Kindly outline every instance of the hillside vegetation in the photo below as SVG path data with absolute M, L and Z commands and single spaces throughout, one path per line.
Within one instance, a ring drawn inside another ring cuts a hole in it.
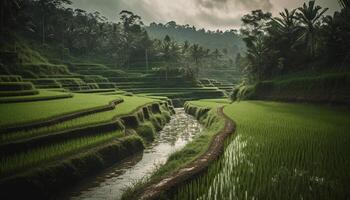
M 234 88 L 231 96 L 233 100 L 245 98 L 291 101 L 302 101 L 306 102 L 329 103 L 349 104 L 349 57 L 350 53 L 349 46 L 349 34 L 350 26 L 349 22 L 350 10 L 348 0 L 340 1 L 343 10 L 335 12 L 333 16 L 324 16 L 328 8 L 323 8 L 317 5 L 316 1 L 312 0 L 305 3 L 298 8 L 290 10 L 286 9 L 277 17 L 272 17 L 271 13 L 260 10 L 256 10 L 242 17 L 243 27 L 241 33 L 247 47 L 247 53 L 236 61 L 244 72 L 245 76 L 241 84 Z

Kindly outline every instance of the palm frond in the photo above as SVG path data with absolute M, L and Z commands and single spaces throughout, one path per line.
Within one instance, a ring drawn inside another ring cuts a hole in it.
M 350 8 L 350 0 L 338 0 L 339 4 L 344 8 Z

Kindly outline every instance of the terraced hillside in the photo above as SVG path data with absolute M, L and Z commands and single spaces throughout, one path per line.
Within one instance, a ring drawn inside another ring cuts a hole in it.
M 123 90 L 137 94 L 144 94 L 150 96 L 164 96 L 168 97 L 172 99 L 175 106 L 181 106 L 185 101 L 190 100 L 205 98 L 219 98 L 225 96 L 225 91 L 213 85 L 207 86 L 202 85 L 201 83 L 195 80 L 184 77 L 180 74 L 167 75 L 156 71 L 129 70 L 127 76 L 111 77 L 110 80 L 117 83 L 117 87 L 122 90 Z
M 230 93 L 235 85 L 235 84 L 227 82 L 221 82 L 217 80 L 213 79 L 209 79 L 207 78 L 205 79 L 199 79 L 198 82 L 199 85 L 205 87 L 217 87 L 219 89 L 224 91 L 228 94 Z
M 159 98 L 155 99 L 138 96 L 127 96 L 115 94 L 104 95 L 100 94 L 69 94 L 68 98 L 54 99 L 50 97 L 60 94 L 68 94 L 61 92 L 56 92 L 41 90 L 40 95 L 47 94 L 48 99 L 39 101 L 30 101 L 23 96 L 19 96 L 16 103 L 9 102 L 0 104 L 0 111 L 9 114 L 0 116 L 0 131 L 1 135 L 0 148 L 0 184 L 4 191 L 10 191 L 14 186 L 24 193 L 18 194 L 2 192 L 0 196 L 5 199 L 23 194 L 44 198 L 49 198 L 67 185 L 72 184 L 82 178 L 91 174 L 143 149 L 144 143 L 153 139 L 156 132 L 162 128 L 169 119 L 173 111 L 172 106 L 166 98 Z M 21 99 L 26 101 L 20 102 Z
M 170 115 L 174 113 L 174 106 L 182 106 L 185 101 L 205 98 L 210 99 L 222 98 L 227 95 L 225 86 L 214 80 L 200 81 L 185 75 L 181 71 L 147 70 L 129 70 L 125 71 L 100 64 L 90 63 L 69 62 L 64 64 L 54 64 L 24 44 L 21 44 L 16 52 L 10 51 L 0 52 L 7 55 L 0 62 L 0 135 L 0 186 L 4 192 L 0 194 L 1 199 L 32 197 L 43 199 L 54 198 L 62 189 L 73 185 L 82 179 L 91 175 L 120 161 L 125 158 L 142 151 L 149 142 L 153 141 L 156 135 L 170 119 Z M 13 188 L 17 188 L 21 193 L 12 193 Z

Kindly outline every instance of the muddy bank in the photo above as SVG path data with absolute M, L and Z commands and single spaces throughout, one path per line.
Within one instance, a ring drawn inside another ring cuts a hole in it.
M 195 160 L 186 166 L 168 176 L 164 177 L 161 181 L 151 184 L 133 198 L 142 200 L 149 199 L 158 199 L 166 192 L 171 191 L 185 182 L 191 180 L 197 176 L 205 171 L 211 163 L 217 159 L 221 154 L 224 148 L 225 139 L 235 131 L 235 125 L 233 121 L 223 113 L 223 107 L 217 109 L 217 115 L 223 120 L 225 120 L 225 124 L 223 128 L 216 134 L 210 144 L 208 149 L 205 153 Z M 197 119 L 205 117 L 209 110 L 208 108 L 200 108 L 192 106 L 187 106 L 186 111 L 190 114 L 196 116 Z

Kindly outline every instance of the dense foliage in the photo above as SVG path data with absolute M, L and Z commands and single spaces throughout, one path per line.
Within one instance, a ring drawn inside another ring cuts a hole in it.
M 119 13 L 119 19 L 115 18 L 117 22 L 110 22 L 98 12 L 90 13 L 80 9 L 73 9 L 69 6 L 72 2 L 69 0 L 4 0 L 1 4 L 1 16 L 3 16 L 1 23 L 2 33 L 7 36 L 0 43 L 8 43 L 13 33 L 29 41 L 35 49 L 39 49 L 43 55 L 49 58 L 51 62 L 59 63 L 92 61 L 101 63 L 116 67 L 123 67 L 127 69 L 146 69 L 156 68 L 156 70 L 166 71 L 166 74 L 173 72 L 177 75 L 179 71 L 189 77 L 194 77 L 199 72 L 199 67 L 205 64 L 210 65 L 226 60 L 225 64 L 234 64 L 228 61 L 230 51 L 237 51 L 238 47 L 234 47 L 234 50 L 229 49 L 211 49 L 205 48 L 197 44 L 192 44 L 188 42 L 177 42 L 171 37 L 165 35 L 160 39 L 150 39 L 142 21 L 141 17 L 129 11 L 123 11 Z M 223 33 L 209 33 L 217 37 L 220 36 L 226 38 L 236 35 L 233 31 Z M 13 47 L 13 51 L 16 51 L 16 47 Z M 222 58 L 226 55 L 226 59 Z
M 148 26 L 145 27 L 150 37 L 158 39 L 163 38 L 167 35 L 173 38 L 177 41 L 182 42 L 189 41 L 187 42 L 199 44 L 204 47 L 213 50 L 213 54 L 230 58 L 234 59 L 238 53 L 242 51 L 245 47 L 243 42 L 238 31 L 233 29 L 225 31 L 218 30 L 214 31 L 202 29 L 198 29 L 195 27 L 188 24 L 184 25 L 178 25 L 175 21 L 171 21 L 165 24 L 159 23 L 152 23 Z
M 340 71 L 350 70 L 345 68 L 344 64 L 349 62 L 350 48 L 350 22 L 349 24 L 350 14 L 349 1 L 345 0 L 339 1 L 344 8 L 339 12 L 335 12 L 334 16 L 325 16 L 326 8 L 322 8 L 316 4 L 314 0 L 311 0 L 300 7 L 296 9 L 290 10 L 285 9 L 278 17 L 272 17 L 271 13 L 260 10 L 253 11 L 242 18 L 243 26 L 241 32 L 247 47 L 247 54 L 243 57 L 238 57 L 236 61 L 249 76 L 249 80 L 258 81 L 274 78 L 274 77 L 301 71 Z

